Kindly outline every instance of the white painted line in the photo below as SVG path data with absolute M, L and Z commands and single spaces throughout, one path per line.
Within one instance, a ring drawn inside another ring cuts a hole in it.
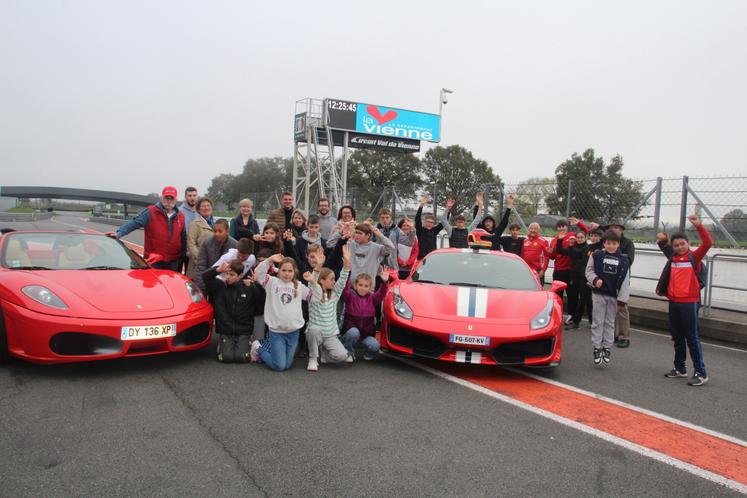
M 704 341 L 701 338 L 701 344 L 711 347 L 744 353 L 747 353 L 747 349 L 743 349 L 720 345 Z M 632 332 L 633 331 L 639 332 L 650 335 L 667 338 L 672 338 L 666 331 L 657 332 L 649 331 L 641 329 L 631 327 Z M 585 317 L 582 321 L 589 323 Z
M 88 227 L 85 227 L 68 223 L 63 222 L 56 219 L 56 216 L 51 219 L 52 222 L 66 226 L 86 230 L 92 230 Z
M 739 352 L 743 353 L 747 353 L 747 350 L 731 347 L 721 345 L 707 342 L 701 340 L 701 344 L 716 348 Z M 664 337 L 669 339 L 672 337 L 663 331 L 660 333 L 634 328 L 631 328 L 632 331 L 640 332 L 645 334 Z
M 509 371 L 558 387 L 562 388 L 625 408 L 643 414 L 668 422 L 678 425 L 728 441 L 747 448 L 747 441 L 731 436 L 684 421 L 650 410 L 640 407 L 609 397 L 567 384 L 563 383 L 512 367 L 500 367 Z
M 388 357 L 396 359 L 413 367 L 424 371 L 442 379 L 459 385 L 543 417 L 601 439 L 647 457 L 666 464 L 741 493 L 747 495 L 747 486 L 735 481 L 651 449 L 639 445 L 602 431 L 536 407 L 451 375 L 418 363 L 409 359 L 383 353 Z

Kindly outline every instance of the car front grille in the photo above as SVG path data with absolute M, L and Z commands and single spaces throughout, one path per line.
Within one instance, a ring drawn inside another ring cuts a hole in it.
M 407 329 L 390 325 L 388 328 L 388 337 L 390 342 L 401 347 L 412 349 L 415 355 L 431 358 L 439 358 L 447 351 L 448 347 L 434 337 Z
M 549 356 L 552 353 L 554 345 L 554 338 L 544 338 L 538 340 L 507 343 L 502 344 L 491 350 L 491 354 L 496 362 L 501 365 L 522 365 L 527 358 L 540 358 Z

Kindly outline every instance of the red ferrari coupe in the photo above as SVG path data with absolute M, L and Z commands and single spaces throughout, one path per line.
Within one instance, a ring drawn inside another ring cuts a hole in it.
M 453 362 L 498 365 L 557 366 L 561 359 L 562 325 L 562 303 L 555 291 L 566 288 L 566 283 L 554 282 L 551 291 L 544 291 L 536 275 L 522 259 L 512 254 L 480 249 L 442 249 L 433 252 L 421 261 L 408 278 L 393 285 L 385 300 L 381 336 L 382 347 L 393 352 Z
M 139 356 L 197 349 L 207 346 L 211 340 L 213 313 L 212 307 L 193 283 L 181 274 L 170 271 L 151 269 L 140 256 L 121 242 L 97 233 L 84 232 L 21 231 L 4 234 L 0 240 L 0 360 L 13 356 L 37 363 L 75 362 L 108 359 L 126 356 Z

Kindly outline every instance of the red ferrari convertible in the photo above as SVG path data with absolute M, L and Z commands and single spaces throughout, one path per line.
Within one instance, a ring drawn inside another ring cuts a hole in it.
M 207 346 L 211 340 L 213 311 L 199 289 L 183 275 L 170 271 L 150 269 L 141 257 L 121 242 L 97 233 L 81 232 L 19 232 L 9 232 L 0 238 L 0 360 L 13 356 L 37 363 L 75 362 L 108 359 L 126 356 L 139 356 L 197 349 Z
M 442 249 L 433 252 L 421 261 L 408 278 L 393 285 L 385 300 L 381 336 L 382 347 L 393 352 L 453 362 L 498 365 L 557 366 L 561 359 L 562 325 L 562 302 L 555 292 L 566 287 L 566 283 L 554 282 L 551 291 L 544 291 L 536 275 L 522 259 L 512 254 L 480 249 Z

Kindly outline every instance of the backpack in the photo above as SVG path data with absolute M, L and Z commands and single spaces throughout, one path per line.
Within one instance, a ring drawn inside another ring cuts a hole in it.
M 705 287 L 708 279 L 708 266 L 705 255 L 701 261 L 701 267 L 699 272 L 692 251 L 687 254 L 691 265 L 695 272 L 701 290 Z M 673 260 L 673 255 L 668 260 L 659 279 L 656 290 L 657 294 L 665 296 L 668 289 L 670 277 L 671 267 Z

